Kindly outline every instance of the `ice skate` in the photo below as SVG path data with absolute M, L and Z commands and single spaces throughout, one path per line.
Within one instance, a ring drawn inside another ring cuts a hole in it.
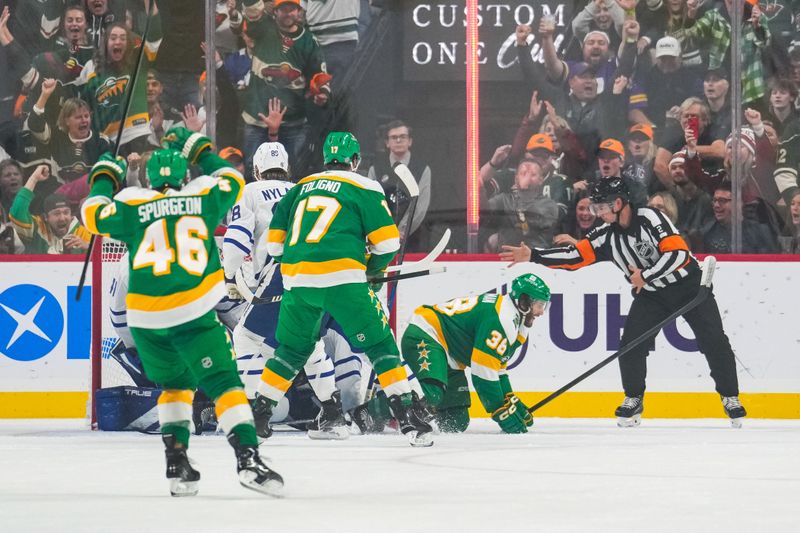
M 200 473 L 193 468 L 186 453 L 186 449 L 176 447 L 176 441 L 174 435 L 163 435 L 162 439 L 166 447 L 165 452 L 167 465 L 166 476 L 169 481 L 170 491 L 171 495 L 175 497 L 193 496 L 197 494 L 199 487 Z
M 316 418 L 308 425 L 307 432 L 308 437 L 314 440 L 344 440 L 348 438 L 350 434 L 346 421 L 342 412 L 340 398 L 337 390 L 330 400 L 321 403 L 320 411 Z
M 239 443 L 238 436 L 232 433 L 227 438 L 235 451 L 237 459 L 237 469 L 241 485 L 251 490 L 275 497 L 282 497 L 284 483 L 282 476 L 268 467 L 260 458 L 257 446 L 244 446 Z
M 722 396 L 721 399 L 726 413 L 731 420 L 732 427 L 739 428 L 742 426 L 742 420 L 747 414 L 738 397 L 739 396 L 730 396 L 728 397 Z
M 361 434 L 368 434 L 381 433 L 385 429 L 385 425 L 384 421 L 376 419 L 369 411 L 368 402 L 355 407 L 350 413 L 350 416 Z
M 616 410 L 614 415 L 618 417 L 617 424 L 620 427 L 635 427 L 640 425 L 641 417 L 643 410 L 643 396 L 630 397 L 626 396 L 622 404 Z
M 272 414 L 273 404 L 267 397 L 257 394 L 255 398 L 252 402 L 252 408 L 257 435 L 262 438 L 267 439 L 272 435 L 273 431 L 269 424 Z
M 418 447 L 427 447 L 433 445 L 432 433 L 433 431 L 429 423 L 423 419 L 424 414 L 420 405 L 420 401 L 415 392 L 401 395 L 397 395 L 389 397 L 389 402 L 392 413 L 398 422 L 400 431 L 407 437 L 411 446 Z

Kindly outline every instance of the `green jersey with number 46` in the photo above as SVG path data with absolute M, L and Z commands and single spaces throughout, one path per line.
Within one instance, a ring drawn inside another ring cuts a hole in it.
M 133 187 L 122 190 L 112 199 L 100 194 L 91 195 L 81 208 L 86 226 L 91 232 L 123 241 L 128 246 L 130 271 L 129 292 L 126 299 L 128 324 L 133 327 L 152 329 L 165 328 L 188 322 L 203 315 L 213 308 L 225 294 L 223 273 L 214 237 L 215 229 L 228 210 L 238 201 L 244 186 L 244 179 L 234 168 L 225 167 L 208 176 L 198 177 L 180 190 L 168 189 L 163 194 L 155 190 Z
M 484 407 L 491 412 L 503 405 L 505 393 L 512 392 L 506 372 L 507 362 L 527 340 L 528 329 L 521 321 L 520 314 L 509 296 L 486 293 L 475 297 L 457 298 L 441 304 L 420 306 L 415 311 L 409 324 L 417 327 L 439 343 L 446 353 L 448 366 L 453 369 L 463 369 L 470 366 L 473 385 Z
M 323 288 L 350 283 L 366 283 L 368 274 L 376 274 L 386 267 L 399 249 L 399 233 L 388 208 L 383 190 L 377 182 L 349 171 L 335 170 L 312 175 L 303 179 L 284 196 L 276 206 L 268 234 L 268 250 L 270 255 L 281 260 L 284 288 L 303 287 Z

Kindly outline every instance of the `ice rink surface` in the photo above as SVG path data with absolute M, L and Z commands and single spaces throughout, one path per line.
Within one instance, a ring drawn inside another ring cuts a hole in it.
M 619 429 L 612 420 L 541 419 L 529 435 L 503 436 L 490 420 L 474 420 L 467 434 L 438 436 L 432 448 L 414 449 L 399 435 L 355 436 L 340 442 L 310 441 L 300 432 L 279 432 L 260 448 L 286 480 L 286 498 L 273 500 L 238 486 L 234 456 L 222 436 L 208 435 L 191 439 L 190 454 L 202 476 L 199 495 L 193 498 L 170 498 L 164 475 L 164 461 L 160 437 L 131 433 L 88 432 L 83 421 L 0 421 L 0 529 L 1 533 L 34 532 L 322 532 L 500 532 L 513 531 L 564 532 L 674 532 L 707 531 L 775 533 L 800 531 L 800 421 L 746 420 L 743 429 L 731 429 L 727 420 L 644 420 L 640 428 Z

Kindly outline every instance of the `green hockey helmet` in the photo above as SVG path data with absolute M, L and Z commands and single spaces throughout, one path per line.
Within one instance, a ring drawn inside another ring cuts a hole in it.
M 354 135 L 349 132 L 337 132 L 335 131 L 328 134 L 323 147 L 323 152 L 324 164 L 338 163 L 355 165 L 360 159 L 360 144 Z
M 188 163 L 178 150 L 170 149 L 162 149 L 153 152 L 147 164 L 147 175 L 152 189 L 160 190 L 165 187 L 171 187 L 176 189 L 180 189 L 187 175 Z
M 513 279 L 510 295 L 516 306 L 525 319 L 525 325 L 529 328 L 532 324 L 534 319 L 544 313 L 551 298 L 551 293 L 547 284 L 540 278 L 533 274 L 525 274 Z

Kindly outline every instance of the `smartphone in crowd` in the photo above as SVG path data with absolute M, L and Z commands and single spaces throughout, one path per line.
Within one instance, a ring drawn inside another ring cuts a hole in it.
M 692 131 L 692 132 L 696 141 L 699 139 L 699 117 L 696 116 L 692 116 L 687 118 L 687 128 Z

